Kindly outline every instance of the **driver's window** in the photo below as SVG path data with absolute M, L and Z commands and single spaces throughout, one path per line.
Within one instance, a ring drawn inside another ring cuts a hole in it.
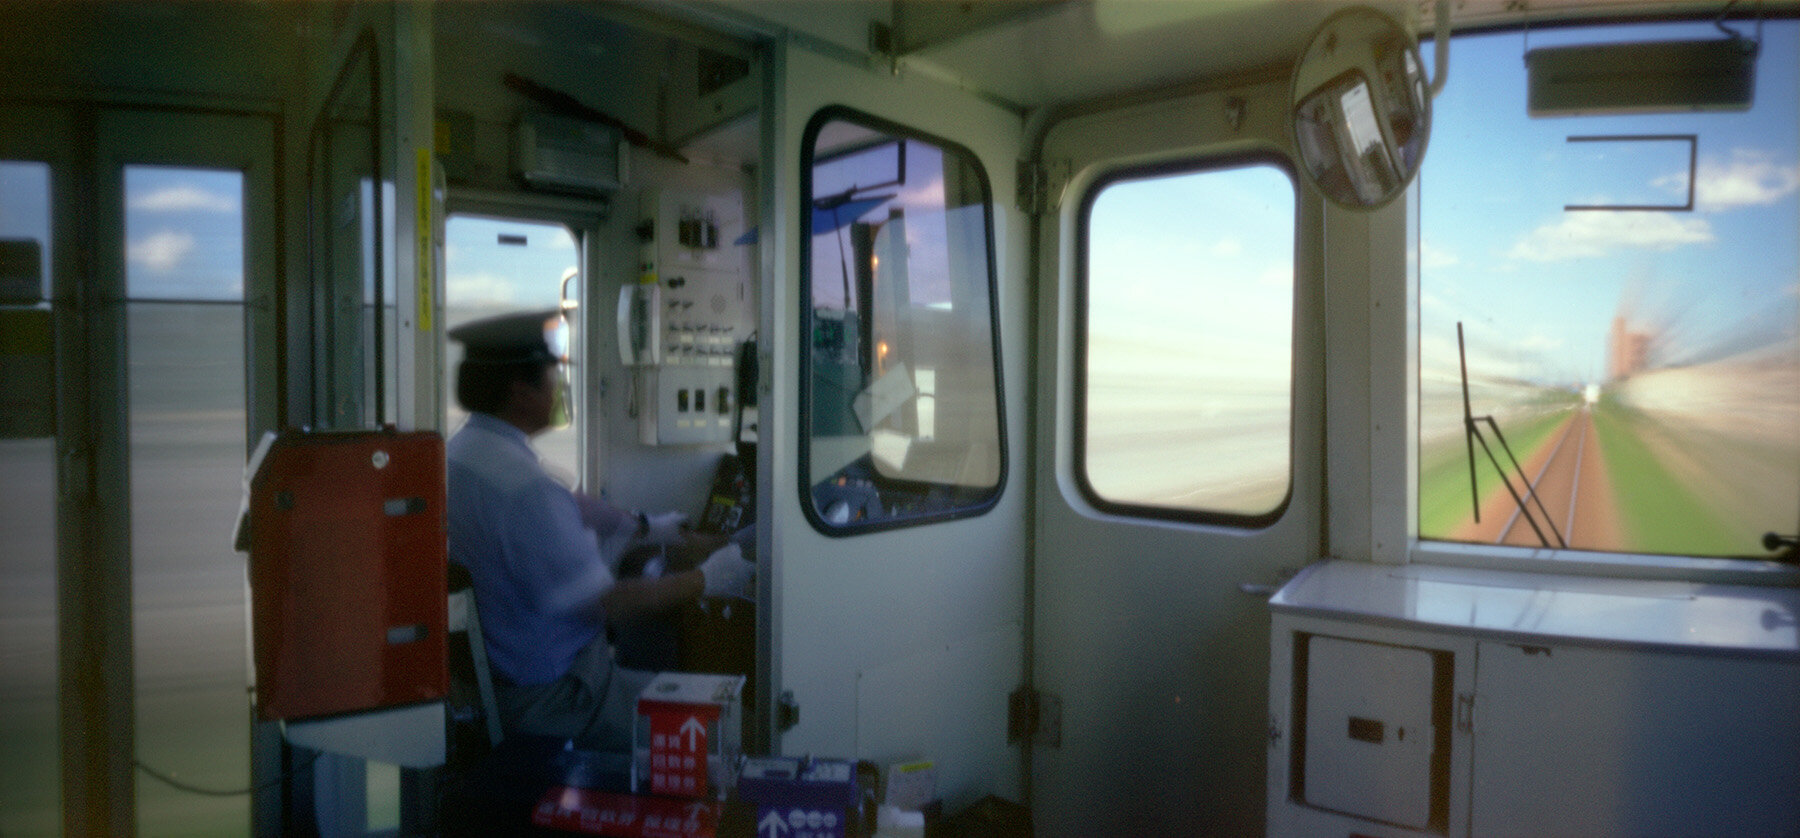
M 833 534 L 977 513 L 991 505 L 1003 483 L 1005 455 L 1000 406 L 988 181 L 976 158 L 967 150 L 840 109 L 830 109 L 813 118 L 806 135 L 803 284 L 806 383 L 803 400 L 805 506 L 816 527 Z
M 579 280 L 580 250 L 576 234 L 565 224 L 533 219 L 453 212 L 446 221 L 445 327 L 447 331 L 470 321 L 506 313 L 536 309 L 569 308 L 578 300 L 582 284 Z M 532 441 L 546 468 L 572 486 L 582 482 L 577 425 L 559 425 L 536 436 Z M 454 400 L 456 373 L 464 349 L 456 340 L 447 342 L 444 369 L 448 430 L 459 427 L 467 414 Z M 578 341 L 567 341 L 568 367 L 580 365 Z M 583 378 L 567 368 L 564 372 L 573 389 Z M 570 393 L 573 405 L 583 404 L 579 390 Z

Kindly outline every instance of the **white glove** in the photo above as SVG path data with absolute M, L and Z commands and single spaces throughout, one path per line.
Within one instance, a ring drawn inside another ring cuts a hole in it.
M 670 545 L 677 543 L 681 538 L 681 527 L 688 519 L 684 513 L 674 511 L 653 515 L 645 515 L 646 530 L 642 540 L 653 544 Z
M 711 554 L 699 567 L 704 579 L 704 596 L 743 596 L 755 574 L 756 565 L 745 559 L 738 544 L 728 544 Z

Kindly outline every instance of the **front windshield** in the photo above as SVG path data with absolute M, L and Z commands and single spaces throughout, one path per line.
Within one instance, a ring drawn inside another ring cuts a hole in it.
M 1690 556 L 1764 556 L 1764 532 L 1792 533 L 1800 514 L 1800 272 L 1797 148 L 1796 20 L 1729 24 L 1762 42 L 1749 109 L 1532 118 L 1525 103 L 1526 50 L 1560 44 L 1726 37 L 1713 23 L 1587 27 L 1458 37 L 1451 49 L 1450 83 L 1436 102 L 1431 150 L 1421 177 L 1419 245 L 1419 531 L 1422 539 Z M 1469 409 L 1483 435 L 1466 436 L 1459 329 L 1465 344 Z

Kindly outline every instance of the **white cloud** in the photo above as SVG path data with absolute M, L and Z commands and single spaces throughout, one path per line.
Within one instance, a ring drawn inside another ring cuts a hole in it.
M 1744 149 L 1736 149 L 1730 162 L 1722 165 L 1704 165 L 1700 167 L 1696 188 L 1696 202 L 1707 209 L 1717 209 L 1770 204 L 1795 192 L 1800 186 L 1800 167 L 1777 165 L 1767 153 Z
M 1451 250 L 1434 247 L 1430 242 L 1420 241 L 1420 253 L 1421 267 L 1427 269 L 1451 267 L 1460 263 L 1459 257 Z
M 1213 244 L 1210 249 L 1210 255 L 1217 257 L 1227 257 L 1241 255 L 1244 249 L 1242 242 L 1234 238 L 1224 238 Z
M 1522 350 L 1530 352 L 1538 352 L 1547 353 L 1559 350 L 1564 346 L 1565 341 L 1559 338 L 1554 338 L 1539 334 L 1533 334 L 1520 341 L 1519 346 Z
M 234 196 L 209 191 L 190 185 L 178 185 L 154 191 L 134 198 L 129 209 L 147 211 L 202 211 L 218 213 L 236 213 L 239 209 L 239 200 Z
M 165 230 L 133 242 L 128 247 L 128 261 L 158 271 L 170 271 L 179 266 L 196 245 L 196 239 L 190 234 L 181 231 Z
M 1604 256 L 1616 250 L 1646 250 L 1667 251 L 1684 245 L 1709 243 L 1715 240 L 1711 226 L 1705 219 L 1677 217 L 1671 214 L 1650 212 L 1567 212 L 1558 223 L 1542 225 L 1515 244 L 1508 255 L 1514 259 L 1538 262 L 1546 262 Z
M 506 306 L 514 304 L 513 284 L 507 275 L 488 272 L 453 273 L 446 277 L 446 296 L 459 307 L 490 306 Z
M 1800 167 L 1778 165 L 1767 151 L 1739 148 L 1734 150 L 1728 163 L 1709 158 L 1699 164 L 1695 182 L 1696 205 L 1705 210 L 1720 210 L 1771 204 L 1800 189 Z M 1674 195 L 1684 195 L 1687 187 L 1687 173 L 1666 174 L 1652 183 Z

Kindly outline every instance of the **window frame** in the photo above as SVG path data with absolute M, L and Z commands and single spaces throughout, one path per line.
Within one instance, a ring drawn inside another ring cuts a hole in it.
M 846 105 L 832 104 L 820 108 L 809 118 L 801 135 L 796 234 L 799 247 L 798 269 L 799 345 L 798 359 L 797 486 L 801 510 L 814 531 L 833 537 L 846 537 L 980 516 L 995 508 L 1009 483 L 1009 447 L 999 306 L 1000 302 L 996 249 L 994 193 L 986 167 L 971 148 L 935 134 L 897 123 Z M 945 509 L 909 515 L 897 515 L 864 522 L 835 524 L 825 520 L 814 501 L 812 475 L 812 331 L 813 321 L 812 230 L 809 222 L 813 204 L 813 169 L 819 164 L 815 152 L 820 133 L 832 122 L 847 122 L 904 141 L 929 142 L 948 156 L 957 154 L 970 163 L 983 199 L 981 203 L 988 311 L 987 318 L 994 385 L 995 438 L 998 469 L 994 485 L 970 502 Z
M 1085 187 L 1077 212 L 1074 242 L 1073 351 L 1071 366 L 1071 472 L 1081 497 L 1099 512 L 1118 516 L 1227 527 L 1251 531 L 1266 529 L 1282 519 L 1293 500 L 1297 456 L 1295 391 L 1299 373 L 1302 242 L 1303 192 L 1295 163 L 1288 156 L 1269 150 L 1260 149 L 1231 154 L 1189 157 L 1125 166 L 1103 172 Z M 1260 165 L 1270 166 L 1285 176 L 1293 189 L 1292 247 L 1293 271 L 1288 320 L 1290 352 L 1287 393 L 1288 427 L 1287 488 L 1274 508 L 1258 515 L 1204 510 L 1192 510 L 1127 503 L 1106 498 L 1095 489 L 1088 475 L 1088 384 L 1091 222 L 1095 202 L 1108 188 L 1129 181 L 1248 168 Z

